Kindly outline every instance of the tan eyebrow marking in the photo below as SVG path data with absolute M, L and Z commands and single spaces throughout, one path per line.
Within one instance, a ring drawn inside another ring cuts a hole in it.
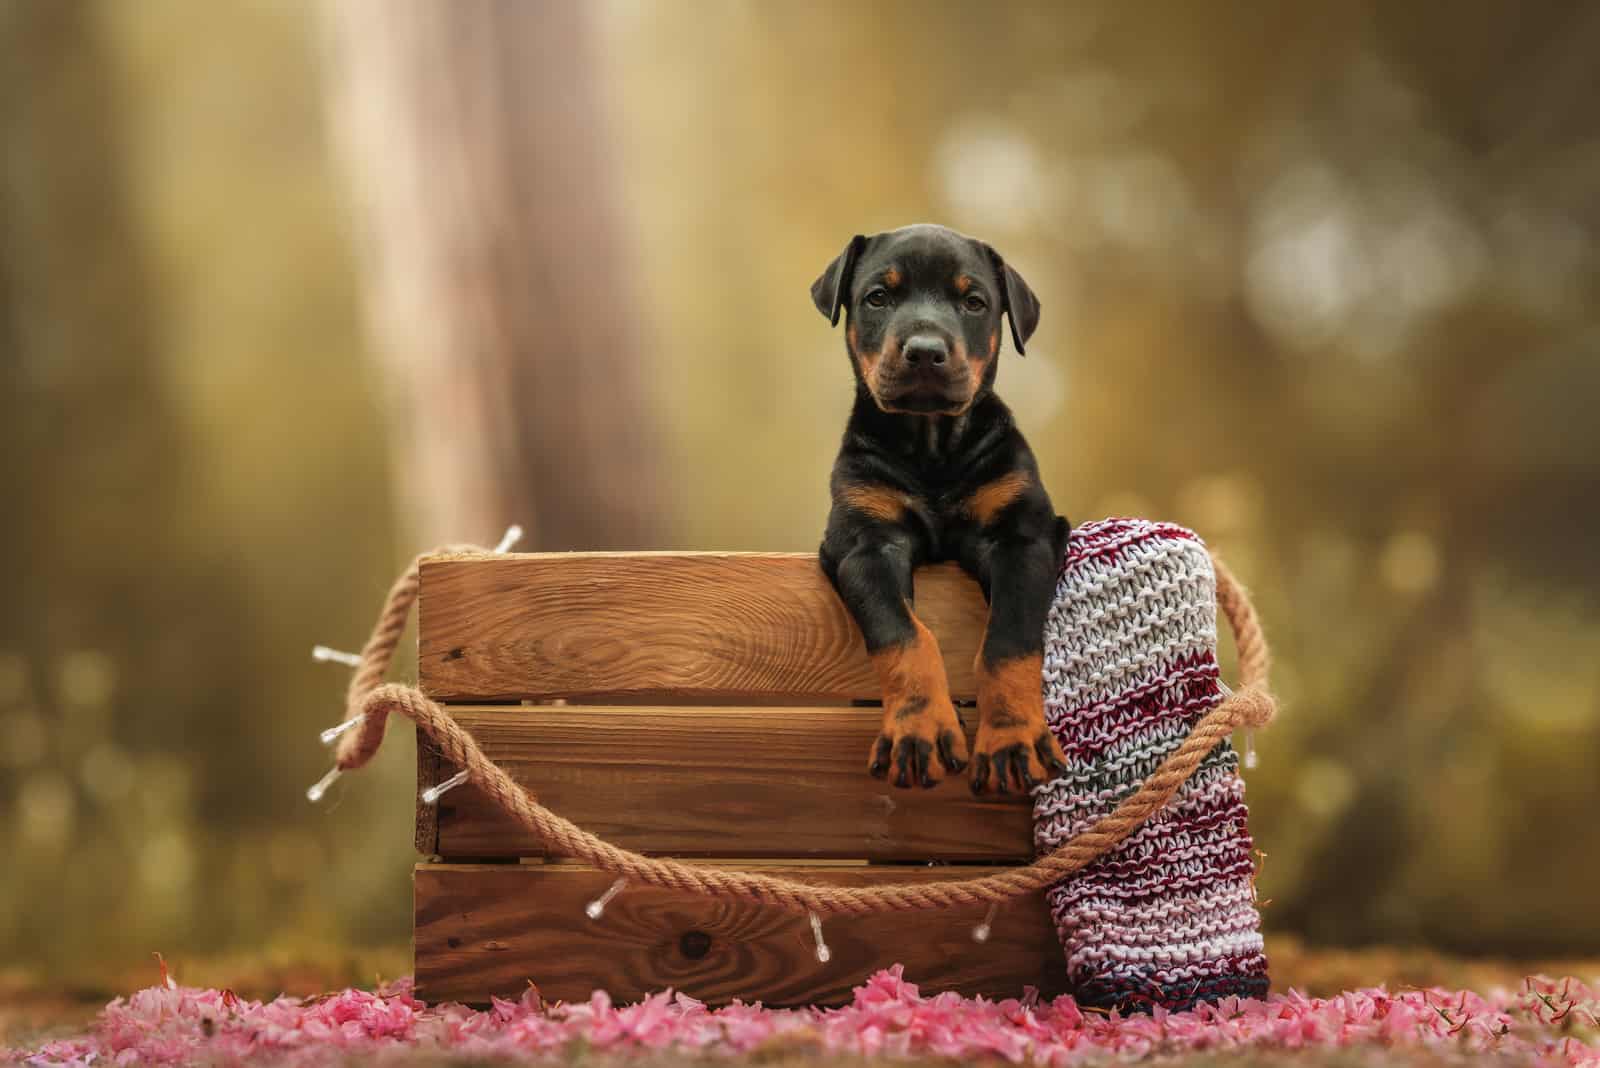
M 955 285 L 958 292 L 965 295 L 971 288 L 973 281 L 970 276 L 964 274 L 956 277 Z
M 885 285 L 892 288 L 898 286 L 904 277 L 898 267 L 891 266 L 885 272 L 883 276 L 883 281 Z

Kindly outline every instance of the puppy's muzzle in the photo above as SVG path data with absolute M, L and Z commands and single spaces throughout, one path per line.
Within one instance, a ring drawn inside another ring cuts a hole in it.
M 931 368 L 943 366 L 948 362 L 950 354 L 948 343 L 940 336 L 928 334 L 918 334 L 907 339 L 902 347 L 902 355 L 905 363 L 913 368 L 925 365 Z
M 918 333 L 906 338 L 891 354 L 880 373 L 878 399 L 884 410 L 929 414 L 957 414 L 972 401 L 972 386 L 964 354 L 954 350 L 949 341 L 939 334 Z

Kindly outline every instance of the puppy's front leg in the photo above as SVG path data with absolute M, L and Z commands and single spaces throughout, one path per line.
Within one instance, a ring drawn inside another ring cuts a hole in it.
M 869 773 L 878 778 L 890 778 L 896 787 L 933 787 L 948 773 L 960 772 L 968 763 L 965 736 L 950 697 L 945 669 L 935 637 L 911 610 L 912 560 L 906 546 L 892 539 L 863 538 L 828 571 L 838 592 L 858 625 L 881 682 L 884 711 L 882 728 L 869 756 Z
M 988 557 L 990 613 L 982 647 L 975 663 L 980 724 L 976 738 L 971 784 L 974 793 L 982 793 L 992 785 L 997 792 L 1024 791 L 1068 770 L 1063 753 L 1045 722 L 1042 695 L 1043 631 L 1054 588 L 1061 553 L 1051 539 L 1014 536 L 996 543 Z

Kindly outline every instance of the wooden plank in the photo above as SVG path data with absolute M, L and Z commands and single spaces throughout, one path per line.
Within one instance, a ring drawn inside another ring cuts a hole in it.
M 488 756 L 557 812 L 618 845 L 644 852 L 684 856 L 1016 861 L 1033 857 L 1031 808 L 1026 797 L 976 799 L 964 773 L 931 790 L 899 790 L 866 774 L 867 755 L 882 718 L 877 708 L 491 706 L 451 708 Z M 541 843 L 470 785 L 447 792 L 437 807 L 430 854 L 481 858 L 541 854 Z M 458 769 L 442 761 L 418 788 L 446 779 Z
M 681 702 L 706 697 L 779 697 L 803 701 L 879 697 L 878 685 L 855 626 L 811 554 L 571 553 L 433 557 L 422 561 L 419 612 L 419 677 L 422 688 L 436 700 L 460 702 L 633 696 Z M 983 631 L 987 611 L 976 583 L 949 564 L 921 569 L 916 575 L 916 611 L 942 643 L 952 692 L 960 700 L 974 696 L 973 662 Z
M 415 974 L 419 998 L 484 1004 L 491 996 L 518 997 L 532 981 L 547 1000 L 580 1001 L 602 988 L 621 1004 L 670 987 L 714 1004 L 739 999 L 775 1005 L 838 1004 L 875 971 L 897 962 L 927 992 L 954 990 L 966 995 L 1019 996 L 1031 985 L 1050 997 L 1067 990 L 1064 958 L 1042 894 L 1000 908 L 987 944 L 974 943 L 970 931 L 983 919 L 984 908 L 829 918 L 823 928 L 832 959 L 818 963 L 807 919 L 778 909 L 639 886 L 624 889 L 594 922 L 582 910 L 612 883 L 611 874 L 575 865 L 418 865 L 415 871 Z M 828 883 L 856 885 L 965 877 L 994 868 L 861 867 L 767 868 Z
M 436 784 L 451 772 L 440 773 L 444 762 L 437 746 L 422 730 L 416 730 L 416 752 L 418 795 L 415 805 L 415 820 L 414 843 L 417 852 L 426 856 L 438 854 L 439 835 L 438 806 L 425 804 L 420 798 L 421 789 Z

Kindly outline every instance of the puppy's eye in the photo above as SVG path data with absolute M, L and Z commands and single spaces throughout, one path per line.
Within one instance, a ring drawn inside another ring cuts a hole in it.
M 885 290 L 878 288 L 868 293 L 864 299 L 864 303 L 868 306 L 873 308 L 880 309 L 887 307 L 889 300 L 888 294 Z
M 966 310 L 976 313 L 983 312 L 988 306 L 984 298 L 976 294 L 969 294 L 965 299 L 963 303 Z

